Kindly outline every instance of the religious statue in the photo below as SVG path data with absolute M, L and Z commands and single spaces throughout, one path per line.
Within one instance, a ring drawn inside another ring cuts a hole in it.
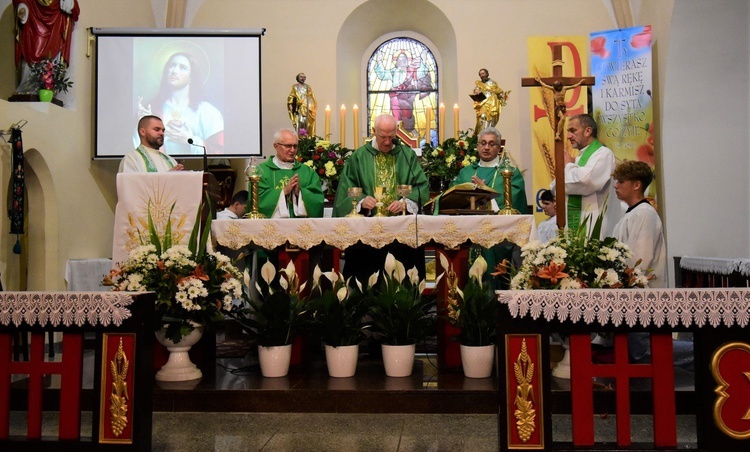
M 579 86 L 583 83 L 584 79 L 579 80 L 577 83 L 570 85 L 563 85 L 561 81 L 554 81 L 552 85 L 545 84 L 539 77 L 534 78 L 540 85 L 544 89 L 550 90 L 553 95 L 554 101 L 554 120 L 552 121 L 553 127 L 556 131 L 555 140 L 561 142 L 564 129 L 566 110 L 565 94 L 569 89 L 573 89 Z
M 497 124 L 502 107 L 506 105 L 507 98 L 510 91 L 503 91 L 495 81 L 489 78 L 489 73 L 487 69 L 483 68 L 479 71 L 480 80 L 475 81 L 475 87 L 473 92 L 470 96 L 474 102 L 474 108 L 476 112 L 476 124 L 474 130 L 474 135 L 489 127 L 493 127 Z
M 311 86 L 305 83 L 307 76 L 303 73 L 299 73 L 296 77 L 297 82 L 292 86 L 291 91 L 287 99 L 287 106 L 290 119 L 295 130 L 299 134 L 303 128 L 306 132 L 307 136 L 315 136 L 315 120 L 317 107 L 317 103 Z
M 403 129 L 417 137 L 414 113 L 414 103 L 418 93 L 421 100 L 430 95 L 433 86 L 428 67 L 423 63 L 428 59 L 424 56 L 412 56 L 407 50 L 399 49 L 393 56 L 393 67 L 386 68 L 381 62 L 377 61 L 373 71 L 380 80 L 390 80 L 392 85 L 389 94 L 392 114 L 396 121 L 402 123 Z
M 78 0 L 13 0 L 15 15 L 14 39 L 15 47 L 15 63 L 17 75 L 17 82 L 16 93 L 22 94 L 37 93 L 38 87 L 30 83 L 30 66 L 40 62 L 45 59 L 58 59 L 70 62 L 70 55 L 72 31 L 75 23 L 78 19 L 80 11 Z

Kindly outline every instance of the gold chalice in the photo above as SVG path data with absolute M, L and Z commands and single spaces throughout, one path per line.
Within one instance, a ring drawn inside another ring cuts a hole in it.
M 386 216 L 382 211 L 384 205 L 382 201 L 385 196 L 385 192 L 386 186 L 374 186 L 374 197 L 377 199 L 376 206 L 377 211 L 375 215 L 377 217 L 382 217 Z
M 358 202 L 362 195 L 362 187 L 350 187 L 347 192 L 348 195 L 351 199 L 352 205 L 352 209 L 350 213 L 345 216 L 347 217 L 363 217 L 363 215 L 357 213 L 356 207 Z
M 410 195 L 412 191 L 412 185 L 398 185 L 396 191 L 399 196 L 401 196 L 401 201 L 403 206 L 402 215 L 407 215 L 406 201 L 406 197 Z

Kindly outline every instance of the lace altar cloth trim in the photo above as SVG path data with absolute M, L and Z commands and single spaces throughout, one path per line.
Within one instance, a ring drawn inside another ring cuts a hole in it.
M 41 326 L 70 326 L 74 325 L 80 327 L 87 323 L 93 326 L 120 326 L 123 321 L 131 317 L 129 307 L 134 301 L 132 295 L 122 292 L 0 292 L 0 324 L 5 326 L 26 324 L 31 326 L 37 324 Z
M 687 270 L 709 273 L 715 273 L 727 275 L 737 271 L 746 276 L 750 276 L 750 259 L 739 258 L 735 259 L 718 258 L 692 257 L 687 256 L 680 258 L 680 268 Z
M 582 289 L 563 291 L 559 290 L 497 291 L 498 298 L 502 304 L 506 304 L 512 316 L 518 318 L 529 316 L 538 319 L 593 323 L 634 326 L 638 324 L 648 326 L 705 326 L 717 327 L 721 325 L 746 327 L 750 321 L 750 290 L 746 289 Z
M 378 248 L 396 241 L 415 248 L 432 241 L 450 248 L 454 248 L 468 242 L 485 247 L 490 247 L 507 240 L 522 246 L 537 237 L 536 226 L 532 215 L 439 216 L 423 215 L 411 215 L 376 218 L 325 218 L 217 220 L 212 222 L 212 233 L 219 244 L 235 250 L 249 244 L 266 249 L 273 249 L 288 243 L 306 250 L 323 242 L 341 250 L 359 242 Z

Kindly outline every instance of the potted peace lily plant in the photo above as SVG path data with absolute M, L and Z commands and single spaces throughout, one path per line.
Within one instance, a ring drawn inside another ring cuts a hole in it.
M 301 315 L 306 311 L 305 300 L 300 294 L 304 291 L 306 283 L 301 284 L 292 261 L 286 267 L 278 271 L 278 282 L 275 281 L 277 273 L 275 266 L 270 262 L 266 262 L 260 269 L 262 282 L 255 282 L 260 299 L 256 300 L 246 296 L 244 300 L 246 306 L 234 308 L 230 314 L 247 333 L 256 338 L 258 345 L 258 353 L 262 376 L 267 377 L 282 377 L 288 374 L 291 357 L 291 342 L 302 324 Z
M 495 292 L 491 281 L 484 281 L 484 276 L 488 265 L 482 256 L 477 257 L 469 270 L 469 278 L 462 291 L 457 285 L 457 278 L 451 264 L 443 254 L 438 254 L 442 265 L 446 270 L 446 284 L 448 284 L 448 294 L 446 308 L 446 313 L 450 323 L 460 329 L 457 339 L 460 343 L 461 358 L 464 373 L 466 377 L 475 378 L 488 378 L 491 374 L 494 355 L 496 328 L 496 320 L 498 304 Z
M 416 267 L 406 271 L 402 263 L 397 260 L 389 253 L 384 264 L 384 279 L 374 287 L 373 304 L 370 311 L 373 322 L 372 330 L 382 341 L 382 352 L 386 375 L 392 377 L 404 377 L 412 374 L 416 345 L 430 336 L 436 334 L 435 304 L 433 295 L 423 296 L 426 282 L 419 279 Z M 369 279 L 372 285 L 378 278 L 378 272 Z M 444 276 L 437 277 L 436 283 Z
M 162 237 L 159 236 L 151 216 L 151 207 L 149 204 L 148 220 L 149 242 L 132 250 L 125 261 L 114 268 L 103 284 L 111 286 L 113 291 L 156 291 L 155 322 L 157 339 L 170 351 L 169 361 L 157 372 L 156 379 L 163 381 L 185 381 L 200 378 L 202 374 L 187 356 L 187 350 L 201 338 L 204 327 L 223 319 L 223 313 L 229 312 L 234 300 L 243 297 L 241 274 L 228 257 L 220 253 L 206 251 L 206 245 L 210 232 L 210 215 L 199 239 L 201 205 L 196 216 L 195 223 L 187 246 L 173 243 L 172 230 L 172 209 Z
M 363 331 L 371 326 L 364 319 L 370 308 L 371 296 L 368 288 L 364 288 L 356 278 L 345 279 L 341 273 L 333 272 L 323 272 L 316 266 L 313 272 L 313 284 L 310 297 L 307 305 L 307 314 L 308 324 L 312 332 L 321 337 L 325 345 L 326 361 L 330 377 L 350 377 L 355 375 L 358 358 L 359 343 L 363 338 Z M 325 289 L 319 284 L 324 276 L 330 283 L 331 287 Z

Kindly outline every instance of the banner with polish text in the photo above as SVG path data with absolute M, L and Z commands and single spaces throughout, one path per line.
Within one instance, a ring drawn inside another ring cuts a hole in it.
M 655 132 L 653 108 L 652 59 L 651 47 L 652 43 L 651 26 L 639 26 L 626 29 L 597 32 L 590 35 L 591 71 L 596 78 L 596 83 L 592 90 L 593 115 L 598 123 L 598 139 L 613 151 L 618 161 L 637 160 L 645 162 L 655 171 L 656 164 L 654 140 Z M 644 194 L 653 201 L 656 196 L 656 184 L 652 183 Z

